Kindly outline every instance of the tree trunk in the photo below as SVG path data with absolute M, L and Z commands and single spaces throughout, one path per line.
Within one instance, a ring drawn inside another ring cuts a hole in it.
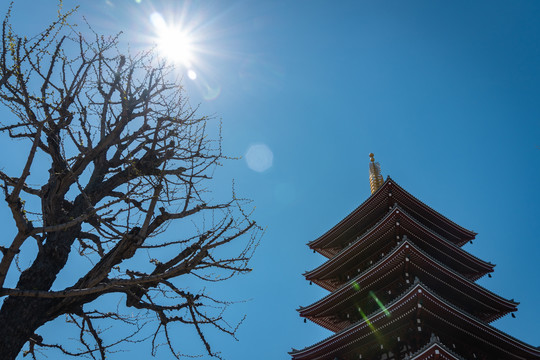
M 8 297 L 4 302 L 0 311 L 0 352 L 2 360 L 14 360 L 21 351 L 24 345 L 40 326 L 49 320 L 45 315 L 50 307 L 53 300 L 51 299 Z
M 50 310 L 61 300 L 57 299 L 20 297 L 9 296 L 4 301 L 0 310 L 0 354 L 2 360 L 10 360 L 15 359 L 22 349 L 24 345 L 40 326 L 61 314 L 52 314 Z M 55 280 L 58 273 L 66 264 L 72 244 L 80 229 L 75 227 L 70 231 L 65 231 L 51 234 L 47 241 L 40 250 L 33 264 L 21 274 L 17 288 L 23 290 L 49 290 Z

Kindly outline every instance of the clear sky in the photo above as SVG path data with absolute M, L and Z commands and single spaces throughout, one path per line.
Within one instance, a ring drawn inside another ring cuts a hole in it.
M 538 300 L 540 296 L 540 237 L 538 229 L 540 209 L 540 1 L 313 1 L 217 1 L 94 0 L 82 2 L 75 19 L 86 18 L 98 32 L 113 33 L 123 31 L 122 41 L 136 50 L 148 47 L 156 25 L 156 13 L 159 21 L 182 23 L 191 34 L 193 54 L 189 67 L 183 65 L 184 83 L 192 104 L 200 104 L 200 114 L 213 114 L 223 121 L 224 148 L 228 155 L 245 157 L 216 170 L 216 193 L 230 192 L 232 178 L 240 195 L 254 199 L 256 220 L 268 229 L 251 264 L 255 271 L 217 286 L 215 294 L 229 300 L 249 300 L 230 307 L 229 316 L 233 321 L 246 312 L 247 318 L 238 333 L 239 343 L 226 336 L 211 336 L 212 344 L 228 359 L 287 359 L 291 347 L 302 348 L 331 334 L 313 323 L 304 324 L 295 309 L 318 300 L 327 292 L 306 282 L 300 274 L 321 264 L 325 258 L 311 252 L 305 244 L 323 234 L 369 196 L 368 153 L 373 151 L 384 172 L 421 200 L 459 224 L 479 233 L 475 242 L 464 247 L 474 255 L 497 265 L 494 275 L 479 282 L 493 292 L 521 302 L 516 320 L 508 316 L 494 323 L 496 327 L 534 346 L 540 345 Z M 55 17 L 55 1 L 17 0 L 14 9 L 14 23 L 19 31 L 33 34 Z M 149 345 L 125 346 L 112 359 L 149 359 Z M 182 332 L 173 334 L 180 349 L 193 353 L 203 349 Z M 44 336 L 62 331 L 56 324 L 41 331 Z M 157 358 L 170 359 L 170 355 L 162 348 Z M 11 144 L 1 143 L 0 148 L 5 155 Z M 5 229 L 13 226 L 10 219 L 1 221 Z M 8 0 L 1 0 L 0 11 L 7 9 Z M 77 4 L 72 0 L 65 0 L 66 9 Z M 23 161 L 13 154 L 10 161 Z

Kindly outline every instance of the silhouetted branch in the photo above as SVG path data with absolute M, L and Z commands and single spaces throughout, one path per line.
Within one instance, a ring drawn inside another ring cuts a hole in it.
M 41 351 L 54 349 L 68 355 L 104 359 L 111 348 L 122 342 L 140 341 L 141 321 L 121 315 L 124 311 L 154 314 L 158 324 L 152 335 L 153 353 L 157 349 L 162 338 L 176 358 L 180 356 L 169 334 L 171 327 L 189 326 L 198 336 L 207 355 L 219 358 L 206 336 L 205 327 L 209 326 L 234 337 L 237 329 L 223 320 L 228 301 L 219 302 L 202 292 L 192 293 L 181 287 L 183 277 L 213 282 L 250 271 L 248 263 L 260 237 L 259 228 L 244 208 L 248 202 L 232 194 L 232 198 L 217 202 L 206 194 L 211 190 L 213 169 L 226 158 L 222 153 L 220 134 L 213 140 L 207 133 L 211 119 L 197 114 L 187 101 L 181 85 L 174 76 L 174 69 L 150 52 L 134 55 L 120 53 L 117 36 L 85 38 L 66 22 L 70 12 L 63 14 L 41 33 L 29 39 L 12 31 L 9 11 L 2 25 L 2 53 L 0 57 L 0 102 L 13 114 L 1 120 L 0 131 L 7 141 L 19 138 L 28 148 L 22 169 L 3 166 L 0 175 L 1 186 L 15 225 L 14 237 L 0 240 L 0 297 L 5 297 L 0 312 L 0 348 L 5 359 L 14 359 L 26 342 L 29 348 L 24 354 L 36 358 Z M 67 323 L 78 328 L 80 350 L 72 351 L 67 344 L 47 344 L 36 332 L 42 325 L 59 317 L 66 317 Z M 63 290 L 51 290 L 68 262 L 75 262 L 87 272 Z M 134 331 L 111 343 L 105 343 L 103 322 L 120 321 L 133 327 Z M 99 298 L 105 294 L 125 299 L 125 305 L 113 310 L 88 310 Z M 15 257 L 28 249 L 33 257 L 31 264 L 17 273 Z M 38 160 L 41 168 L 47 165 L 48 173 L 36 172 Z M 181 225 L 173 231 L 166 231 L 173 222 Z M 28 237 L 36 240 L 31 246 L 24 245 Z M 5 283 L 12 277 L 18 276 L 16 284 Z

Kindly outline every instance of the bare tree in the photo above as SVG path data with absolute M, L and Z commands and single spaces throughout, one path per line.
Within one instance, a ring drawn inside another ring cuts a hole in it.
M 209 327 L 234 336 L 237 327 L 224 321 L 223 310 L 229 304 L 213 298 L 201 288 L 191 291 L 181 284 L 187 281 L 219 281 L 250 270 L 247 264 L 258 242 L 259 228 L 242 207 L 245 202 L 232 195 L 229 201 L 219 202 L 210 198 L 209 183 L 215 167 L 224 159 L 219 132 L 213 140 L 207 133 L 207 117 L 198 116 L 188 103 L 171 67 L 150 52 L 134 56 L 121 54 L 117 37 L 104 37 L 93 34 L 90 42 L 65 22 L 70 13 L 62 15 L 43 32 L 30 39 L 14 34 L 8 13 L 2 25 L 2 51 L 0 61 L 0 100 L 12 113 L 1 119 L 2 141 L 22 140 L 28 150 L 19 169 L 3 168 L 0 172 L 1 187 L 14 222 L 13 238 L 6 230 L 1 239 L 0 292 L 3 302 L 0 312 L 0 352 L 2 359 L 13 359 L 22 352 L 35 358 L 44 349 L 55 349 L 69 355 L 104 359 L 111 347 L 122 341 L 140 341 L 143 331 L 149 336 L 153 353 L 160 344 L 165 344 L 176 357 L 180 357 L 169 334 L 172 326 L 187 326 L 198 335 L 208 355 L 219 358 L 206 336 Z M 78 345 L 49 343 L 38 334 L 40 326 L 60 317 L 77 328 Z M 67 288 L 57 288 L 58 279 L 69 275 L 64 268 L 71 263 L 86 268 Z M 114 334 L 131 324 L 131 330 L 112 341 L 105 341 L 101 333 L 111 321 L 121 322 Z M 103 309 L 97 299 L 105 295 L 122 298 L 122 304 Z M 18 257 L 31 258 L 26 268 L 19 268 Z M 136 313 L 136 317 L 123 315 L 123 310 Z M 140 331 L 150 317 L 155 320 Z M 172 222 L 175 231 L 165 231 Z M 47 167 L 49 172 L 32 170 Z

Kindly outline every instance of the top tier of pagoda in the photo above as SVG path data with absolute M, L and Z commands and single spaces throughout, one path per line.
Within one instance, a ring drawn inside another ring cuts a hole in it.
M 389 177 L 384 182 L 378 164 L 370 153 L 370 182 L 372 194 L 364 203 L 322 236 L 308 244 L 310 248 L 325 256 L 328 260 L 316 268 L 304 274 L 307 279 L 331 292 L 312 304 L 298 309 L 300 315 L 335 333 L 327 339 L 301 350 L 292 350 L 292 360 L 341 360 L 364 359 L 379 360 L 418 359 L 482 359 L 486 360 L 529 359 L 540 359 L 540 350 L 522 342 L 492 327 L 489 323 L 517 310 L 518 303 L 495 294 L 475 283 L 477 279 L 493 271 L 494 265 L 470 254 L 462 249 L 462 245 L 475 238 L 476 233 L 458 225 L 415 198 Z

